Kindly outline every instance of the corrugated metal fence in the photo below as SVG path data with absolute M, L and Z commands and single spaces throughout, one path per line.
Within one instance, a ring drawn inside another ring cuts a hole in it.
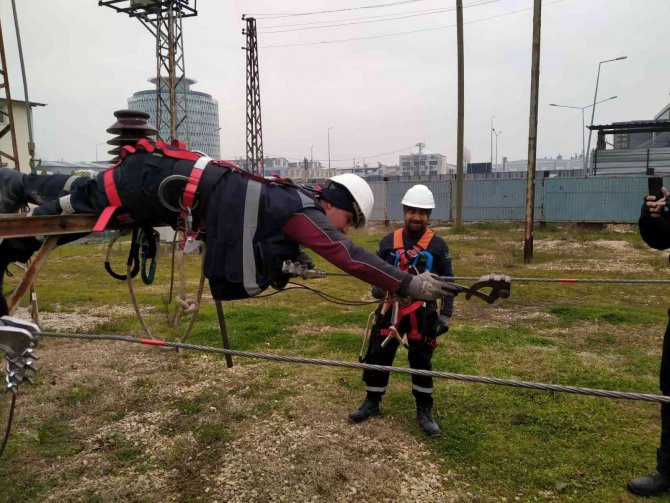
M 536 180 L 535 209 L 535 221 L 558 222 L 636 223 L 638 219 L 643 198 L 647 191 L 647 176 L 599 176 L 595 177 L 565 177 L 541 178 Z M 464 179 L 463 221 L 524 221 L 526 179 L 506 179 L 470 180 Z M 370 182 L 375 198 L 371 220 L 402 220 L 401 200 L 405 192 L 416 183 L 423 183 L 431 189 L 436 199 L 436 208 L 432 214 L 432 220 L 453 220 L 456 183 L 452 180 L 431 181 L 376 181 Z

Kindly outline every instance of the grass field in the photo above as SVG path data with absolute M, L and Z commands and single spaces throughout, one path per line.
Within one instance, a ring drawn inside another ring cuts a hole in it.
M 435 412 L 444 434 L 438 439 L 426 439 L 415 424 L 409 377 L 394 374 L 382 405 L 384 416 L 360 425 L 347 424 L 346 416 L 364 397 L 359 371 L 236 358 L 234 369 L 227 369 L 223 358 L 192 352 L 176 352 L 119 343 L 42 339 L 36 386 L 20 388 L 14 429 L 0 467 L 0 497 L 5 501 L 572 501 L 584 502 L 637 501 L 624 490 L 629 477 L 645 474 L 654 467 L 659 428 L 658 404 L 606 399 L 443 380 L 435 380 Z M 434 358 L 434 370 L 521 380 L 657 394 L 657 376 L 668 305 L 668 285 L 512 283 L 511 297 L 491 305 L 457 296 L 452 328 L 442 339 Z M 564 227 L 536 228 L 534 261 L 523 264 L 523 228 L 513 225 L 477 224 L 457 230 L 436 226 L 437 233 L 447 238 L 459 277 L 503 272 L 513 277 L 666 278 L 668 254 L 648 249 L 632 227 L 614 226 L 598 231 Z M 240 350 L 355 361 L 370 307 L 345 307 L 327 303 L 307 291 L 290 291 L 267 298 L 223 304 L 233 347 Z M 124 283 L 109 278 L 102 266 L 105 251 L 101 245 L 67 245 L 54 252 L 37 283 L 44 330 L 141 335 Z M 166 306 L 170 258 L 163 249 L 155 285 L 136 287 L 144 315 L 159 338 L 176 339 L 184 328 L 170 329 L 166 323 L 175 306 Z M 369 301 L 369 286 L 351 278 L 331 277 L 307 283 L 334 296 Z M 207 298 L 188 342 L 221 346 L 215 307 Z M 373 251 L 384 229 L 354 234 L 354 241 Z M 198 281 L 199 260 L 189 257 L 187 290 L 192 296 Z M 118 269 L 125 263 L 125 244 L 119 243 L 113 257 Z M 9 398 L 1 404 L 0 419 L 7 419 Z M 406 366 L 406 353 L 400 349 L 395 365 Z M 332 271 L 331 265 L 317 259 L 317 266 Z

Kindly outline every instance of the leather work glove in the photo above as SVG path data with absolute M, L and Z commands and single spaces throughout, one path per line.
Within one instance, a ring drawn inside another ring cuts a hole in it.
M 385 291 L 381 288 L 377 286 L 373 286 L 371 292 L 372 296 L 376 299 L 383 299 L 385 296 Z
M 414 299 L 425 300 L 436 300 L 443 296 L 454 296 L 464 289 L 455 284 L 448 278 L 438 276 L 429 272 L 425 272 L 419 275 L 414 276 L 407 287 L 407 292 L 408 296 Z
M 435 335 L 438 336 L 443 334 L 449 331 L 451 317 L 444 314 L 440 314 L 437 320 L 435 326 Z
M 315 264 L 311 256 L 306 253 L 301 251 L 296 257 L 295 261 L 306 266 L 308 270 L 309 269 L 313 269 L 315 268 Z

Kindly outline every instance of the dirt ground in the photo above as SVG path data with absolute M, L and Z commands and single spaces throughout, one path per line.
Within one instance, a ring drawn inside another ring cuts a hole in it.
M 357 426 L 347 423 L 344 411 L 322 397 L 341 393 L 335 378 L 318 378 L 330 373 L 305 366 L 286 367 L 286 377 L 272 381 L 274 392 L 289 391 L 279 410 L 261 419 L 248 415 L 250 390 L 267 385 L 267 367 L 251 361 L 228 370 L 222 357 L 199 354 L 187 354 L 120 343 L 90 342 L 43 338 L 39 350 L 39 375 L 48 386 L 21 389 L 21 393 L 40 394 L 39 400 L 19 400 L 13 438 L 24 438 L 34 434 L 34 426 L 50 416 L 58 417 L 63 394 L 80 386 L 104 390 L 93 404 L 85 405 L 66 423 L 83 449 L 75 455 L 36 459 L 40 473 L 47 478 L 69 482 L 56 484 L 46 501 L 175 501 L 194 499 L 216 502 L 281 501 L 390 501 L 445 502 L 470 501 L 473 496 L 455 473 L 439 471 L 424 443 L 407 433 L 406 418 L 382 417 Z M 194 437 L 195 428 L 171 428 L 184 420 L 184 412 L 169 405 L 176 401 L 195 400 L 204 395 L 212 397 L 198 416 L 209 424 L 225 425 L 231 416 L 246 415 L 234 430 L 234 436 L 221 447 L 204 446 Z M 50 329 L 67 330 L 87 329 L 106 318 L 99 310 L 91 313 L 42 313 L 42 324 Z M 125 463 L 119 471 L 105 454 L 118 448 L 119 438 L 136 452 L 138 463 Z M 140 382 L 152 382 L 151 405 L 144 408 L 128 401 Z M 111 410 L 127 411 L 122 419 L 100 425 L 99 415 Z M 16 315 L 30 318 L 25 308 Z M 350 402 L 353 409 L 360 395 Z M 165 466 L 180 466 L 169 470 Z

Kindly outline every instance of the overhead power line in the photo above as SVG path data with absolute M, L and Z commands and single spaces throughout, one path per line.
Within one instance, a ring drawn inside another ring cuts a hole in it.
M 400 0 L 394 2 L 364 6 L 331 10 L 317 11 L 298 13 L 281 13 L 275 14 L 271 13 L 265 14 L 246 14 L 246 16 L 253 16 L 259 19 L 260 17 L 268 19 L 273 19 L 298 16 L 302 16 L 349 11 L 355 10 L 390 7 L 414 3 L 424 1 L 422 0 Z
M 266 28 L 288 28 L 286 29 L 264 31 L 260 29 L 259 33 L 267 34 L 280 33 L 338 27 L 381 22 L 439 14 L 454 11 L 454 6 L 449 8 L 435 9 L 383 15 L 371 16 L 360 18 L 352 18 L 348 20 L 326 21 L 289 25 L 276 25 Z M 500 1 L 501 0 L 485 0 L 465 6 L 464 8 L 480 6 Z M 295 28 L 296 26 L 313 25 L 315 24 L 325 24 L 322 26 L 308 26 L 300 28 Z M 374 18 L 385 18 L 383 19 L 372 19 Z
M 291 44 L 282 44 L 261 46 L 261 48 L 277 48 L 333 44 L 361 40 L 367 40 L 381 38 L 385 38 L 402 35 L 426 32 L 446 29 L 455 27 L 456 24 L 448 25 L 409 31 L 391 33 L 387 34 L 363 37 L 355 37 L 344 39 Z M 523 12 L 534 9 L 532 6 L 527 8 L 521 9 L 500 14 L 467 22 L 463 24 L 474 24 Z M 543 4 L 546 7 L 563 1 L 565 0 L 557 0 Z

